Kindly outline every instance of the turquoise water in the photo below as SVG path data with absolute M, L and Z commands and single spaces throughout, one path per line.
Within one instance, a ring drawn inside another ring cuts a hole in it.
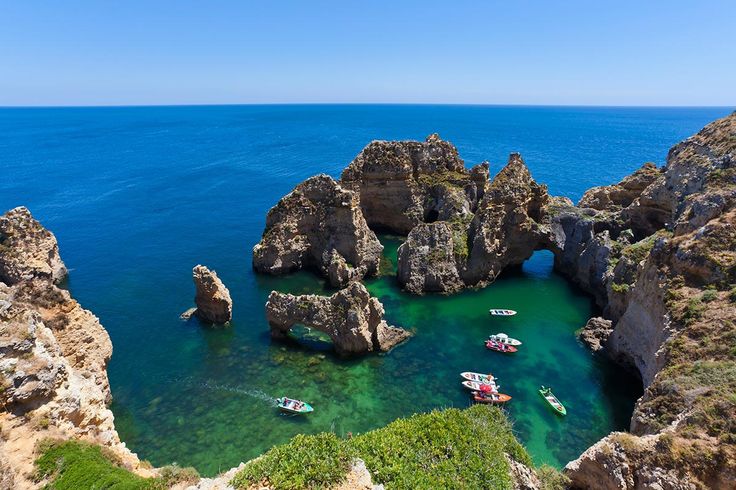
M 613 366 L 588 354 L 572 335 L 593 311 L 591 301 L 552 272 L 550 254 L 538 253 L 519 271 L 510 272 L 490 287 L 453 296 L 410 297 L 399 292 L 391 274 L 369 282 L 369 288 L 383 301 L 389 321 L 415 330 L 415 337 L 389 354 L 348 361 L 333 358 L 325 341 L 314 339 L 286 344 L 270 342 L 262 305 L 271 289 L 295 292 L 326 291 L 321 281 L 307 272 L 286 278 L 256 276 L 250 268 L 250 250 L 260 237 L 268 208 L 300 181 L 320 171 L 336 176 L 370 139 L 421 138 L 434 131 L 457 144 L 468 166 L 488 158 L 496 172 L 510 151 L 521 151 L 537 180 L 548 184 L 551 192 L 577 199 L 587 187 L 616 181 L 647 160 L 663 163 L 668 147 L 731 110 L 727 108 L 650 109 L 436 106 L 230 106 L 61 109 L 0 109 L 0 209 L 25 205 L 59 237 L 62 256 L 72 272 L 69 286 L 76 298 L 100 317 L 113 339 L 114 353 L 109 369 L 117 428 L 130 447 L 157 466 L 175 461 L 211 474 L 248 459 L 300 432 L 362 432 L 416 411 L 468 404 L 456 373 L 465 369 L 491 371 L 500 378 L 503 390 L 514 397 L 508 409 L 518 434 L 537 461 L 561 465 L 609 430 L 626 427 L 639 385 Z M 232 328 L 210 329 L 177 318 L 192 302 L 191 268 L 199 262 L 216 269 L 230 289 L 235 304 Z M 317 411 L 306 419 L 278 416 L 272 399 L 283 394 L 306 399 Z M 486 351 L 481 340 L 497 330 L 524 340 L 523 350 L 513 357 Z M 570 410 L 567 419 L 555 417 L 535 392 L 540 383 L 550 384 Z M 515 318 L 490 318 L 486 311 L 492 305 L 520 310 Z M 383 236 L 389 259 L 395 252 L 397 239 Z

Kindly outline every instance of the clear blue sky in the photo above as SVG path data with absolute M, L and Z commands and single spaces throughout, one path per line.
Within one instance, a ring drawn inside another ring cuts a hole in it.
M 736 1 L 608 1 L 531 1 L 519 0 L 493 1 L 268 1 L 74 1 L 0 0 L 0 105 L 62 105 L 341 102 L 633 105 L 732 105 L 736 104 Z

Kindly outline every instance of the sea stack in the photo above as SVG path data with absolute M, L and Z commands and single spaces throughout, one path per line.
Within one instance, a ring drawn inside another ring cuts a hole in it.
M 198 265 L 193 268 L 193 278 L 196 288 L 196 294 L 195 299 L 196 307 L 195 315 L 202 320 L 214 324 L 224 324 L 229 322 L 232 318 L 232 302 L 229 291 L 219 278 L 215 272 L 202 265 Z

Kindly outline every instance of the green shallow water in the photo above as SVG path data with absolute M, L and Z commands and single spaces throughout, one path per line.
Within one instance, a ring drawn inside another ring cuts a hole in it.
M 188 322 L 171 365 L 162 376 L 141 373 L 139 382 L 128 382 L 136 393 L 118 389 L 114 409 L 120 434 L 132 448 L 145 448 L 141 456 L 161 465 L 176 460 L 210 475 L 253 457 L 299 433 L 334 432 L 340 435 L 363 432 L 386 424 L 396 418 L 436 408 L 469 406 L 468 394 L 460 385 L 459 371 L 493 372 L 500 380 L 502 391 L 514 397 L 507 407 L 516 432 L 536 462 L 560 467 L 609 431 L 627 428 L 634 401 L 640 394 L 639 382 L 604 360 L 592 355 L 576 340 L 574 333 L 594 312 L 591 301 L 552 271 L 552 254 L 539 251 L 517 271 L 506 273 L 488 288 L 450 296 L 432 295 L 417 297 L 400 292 L 391 268 L 395 268 L 398 237 L 383 237 L 388 274 L 365 283 L 371 292 L 383 302 L 388 322 L 411 329 L 415 336 L 388 354 L 345 360 L 333 356 L 328 338 L 297 328 L 293 342 L 271 342 L 264 320 L 262 330 L 243 333 L 236 325 L 225 329 L 201 328 L 195 320 Z M 257 286 L 265 298 L 272 289 L 295 293 L 331 293 L 316 276 L 305 272 L 282 278 L 257 276 Z M 488 334 L 502 331 L 525 342 L 517 354 L 505 355 L 487 350 L 482 343 Z M 316 409 L 307 417 L 279 415 L 273 398 L 285 395 L 309 401 Z M 569 410 L 565 419 L 552 413 L 537 393 L 540 384 L 550 385 Z M 489 307 L 513 308 L 520 313 L 512 318 L 489 317 Z M 176 386 L 176 397 L 165 390 L 159 395 L 162 386 Z M 186 366 L 176 365 L 175 359 L 196 359 Z

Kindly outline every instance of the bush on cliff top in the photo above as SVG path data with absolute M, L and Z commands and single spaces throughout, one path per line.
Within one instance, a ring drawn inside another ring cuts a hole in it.
M 273 448 L 239 472 L 230 484 L 237 488 L 244 489 L 255 483 L 267 481 L 276 488 L 292 489 L 303 488 L 323 488 L 342 481 L 353 459 L 362 458 L 376 483 L 381 483 L 392 489 L 453 488 L 512 488 L 512 482 L 509 465 L 504 454 L 526 465 L 532 465 L 529 456 L 513 435 L 510 424 L 500 410 L 483 406 L 475 406 L 466 410 L 448 409 L 396 420 L 387 426 L 349 439 L 341 439 L 334 435 L 325 433 L 312 436 L 298 435 L 287 444 Z
M 37 471 L 36 475 L 38 480 L 45 479 L 49 480 L 45 488 L 57 490 L 69 490 L 100 489 L 131 490 L 164 488 L 158 481 L 140 477 L 121 467 L 113 456 L 103 451 L 102 447 L 79 441 L 47 441 L 40 446 L 41 455 L 36 461 Z
M 36 461 L 36 480 L 47 480 L 45 488 L 51 490 L 92 490 L 103 489 L 126 490 L 165 490 L 175 484 L 194 483 L 199 480 L 199 475 L 195 468 L 181 467 L 175 464 L 160 468 L 160 478 L 143 478 L 123 468 L 115 456 L 103 447 L 85 442 L 73 440 L 60 441 L 54 440 L 47 440 L 38 445 L 40 455 Z

